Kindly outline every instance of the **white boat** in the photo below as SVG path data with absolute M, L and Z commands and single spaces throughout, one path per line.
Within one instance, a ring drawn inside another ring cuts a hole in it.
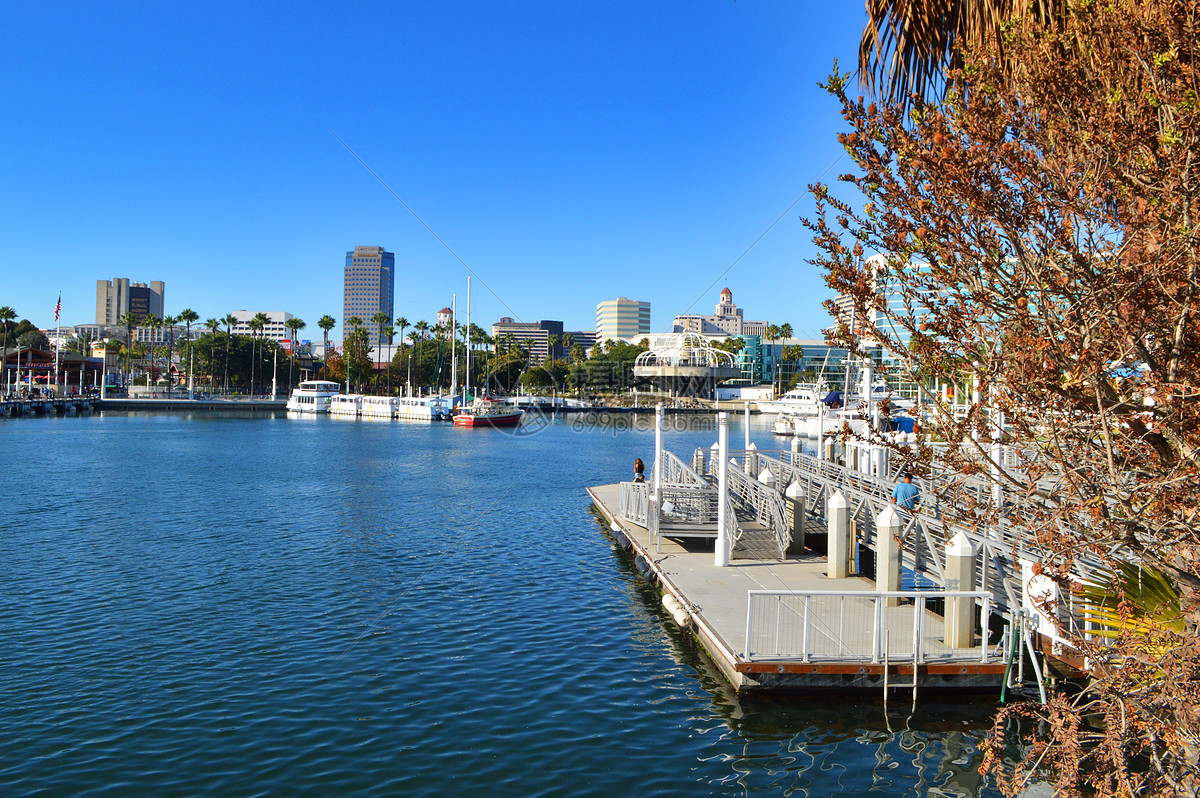
M 795 435 L 800 428 L 799 425 L 805 417 L 797 415 L 791 412 L 780 412 L 773 425 L 773 433 L 777 435 L 786 436 L 790 436 Z
M 819 385 L 811 383 L 803 383 L 797 385 L 774 400 L 757 401 L 756 405 L 761 413 L 789 413 L 806 416 L 816 414 L 818 405 L 824 394 L 824 389 Z
M 395 417 L 398 399 L 394 397 L 378 396 L 361 396 L 359 403 L 358 414 L 364 417 L 391 419 Z
M 360 404 L 363 398 L 362 396 L 354 394 L 347 394 L 332 397 L 329 411 L 331 416 L 356 417 L 360 414 Z
M 329 413 L 332 398 L 340 394 L 341 385 L 335 382 L 322 380 L 307 380 L 300 383 L 291 393 L 286 405 L 288 411 L 303 413 Z
M 446 397 L 402 397 L 397 399 L 396 412 L 396 418 L 418 421 L 432 421 L 451 420 L 452 415 L 451 400 Z

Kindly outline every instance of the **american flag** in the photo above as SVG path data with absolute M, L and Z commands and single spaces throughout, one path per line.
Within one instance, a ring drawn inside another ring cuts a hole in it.
M 61 307 L 61 294 L 60 292 L 56 306 L 55 313 L 55 321 L 57 322 L 59 319 Z

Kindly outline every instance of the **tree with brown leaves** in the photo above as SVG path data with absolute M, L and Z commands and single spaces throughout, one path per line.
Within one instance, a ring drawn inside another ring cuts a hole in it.
M 861 202 L 836 199 L 827 185 L 812 186 L 818 204 L 811 226 L 830 288 L 853 298 L 857 313 L 882 319 L 869 343 L 890 352 L 888 378 L 927 384 L 934 379 L 981 385 L 982 401 L 961 418 L 938 396 L 931 407 L 940 436 L 956 444 L 939 453 L 946 473 L 997 481 L 1012 504 L 1002 507 L 966 492 L 951 510 L 955 521 L 982 527 L 1008 524 L 1040 555 L 1042 573 L 1081 596 L 1080 574 L 1116 574 L 1130 565 L 1167 585 L 1151 617 L 1131 597 L 1128 579 L 1107 584 L 1117 621 L 1109 633 L 1062 630 L 1093 666 L 1086 689 L 1000 713 L 987 765 L 1013 795 L 1031 778 L 1050 779 L 1060 795 L 1196 795 L 1200 749 L 1200 348 L 1198 259 L 1200 214 L 1200 10 L 1192 0 L 1060 5 L 1051 24 L 1022 24 L 1001 13 L 985 35 L 952 37 L 945 99 L 928 102 L 918 93 L 881 105 L 847 96 L 848 78 L 835 70 L 828 87 L 841 103 L 849 130 L 840 137 L 857 168 L 841 178 L 861 192 Z M 1023 757 L 1015 767 L 999 756 L 1012 714 L 1026 715 Z M 987 439 L 1002 419 L 1005 443 L 1019 463 L 996 463 Z M 842 326 L 830 337 L 866 356 L 864 341 Z

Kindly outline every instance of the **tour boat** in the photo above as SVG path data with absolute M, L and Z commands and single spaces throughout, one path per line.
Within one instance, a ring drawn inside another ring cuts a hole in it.
M 442 397 L 402 397 L 397 400 L 396 411 L 396 418 L 418 421 L 433 421 L 450 420 L 452 415 L 450 398 Z
M 455 426 L 478 427 L 515 427 L 520 423 L 524 411 L 506 406 L 486 398 L 477 398 L 471 404 L 457 409 L 453 417 L 453 422 Z
M 291 393 L 286 405 L 288 411 L 304 413 L 329 413 L 332 398 L 340 394 L 341 385 L 335 382 L 320 380 L 307 380 L 300 383 Z
M 332 398 L 329 411 L 332 416 L 340 416 L 357 417 L 360 413 L 360 408 L 363 397 L 355 394 L 333 396 Z
M 396 416 L 398 398 L 382 396 L 362 396 L 359 403 L 359 415 L 365 417 L 390 419 Z

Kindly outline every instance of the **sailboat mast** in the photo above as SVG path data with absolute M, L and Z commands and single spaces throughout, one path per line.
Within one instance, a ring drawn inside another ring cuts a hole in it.
M 457 375 L 456 370 L 457 360 L 455 344 L 456 340 L 456 295 L 452 295 L 451 318 L 451 323 L 449 333 L 449 341 L 451 345 L 451 377 L 450 396 L 454 396 L 457 392 Z
M 471 278 L 469 275 L 467 281 L 467 318 L 465 338 L 466 338 L 466 372 L 464 382 L 464 402 L 467 402 L 467 397 L 470 392 L 471 361 Z

